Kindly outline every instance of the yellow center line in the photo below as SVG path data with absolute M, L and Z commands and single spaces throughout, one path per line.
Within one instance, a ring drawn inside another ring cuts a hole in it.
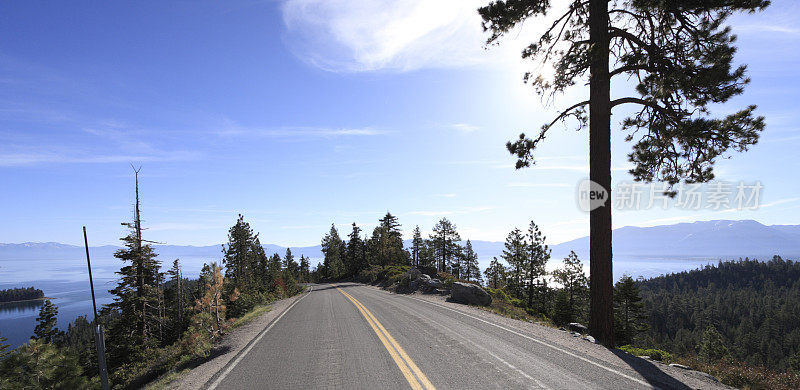
M 413 389 L 420 389 L 435 390 L 435 388 L 427 378 L 399 344 L 375 317 L 362 303 L 336 286 L 337 291 L 338 290 L 354 304 L 364 317 L 377 335 Z

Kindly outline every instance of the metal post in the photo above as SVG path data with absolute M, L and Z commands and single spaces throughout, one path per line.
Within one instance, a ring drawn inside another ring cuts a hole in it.
M 89 253 L 88 240 L 85 225 L 83 229 L 87 262 L 94 314 L 95 329 L 95 341 L 98 358 L 98 366 L 103 390 L 109 390 L 108 376 L 105 355 L 104 335 L 98 319 L 93 283 L 92 272 Z

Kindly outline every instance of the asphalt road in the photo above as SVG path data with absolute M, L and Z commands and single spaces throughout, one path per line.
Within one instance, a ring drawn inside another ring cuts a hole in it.
M 669 388 L 688 389 L 682 380 L 667 374 L 648 362 L 619 354 L 581 340 L 570 340 L 576 347 L 550 340 L 538 333 L 507 325 L 503 318 L 454 309 L 446 304 L 417 297 L 394 294 L 371 287 L 352 284 L 316 285 L 278 317 L 244 350 L 208 382 L 207 388 L 225 389 L 290 388 L 305 389 L 320 388 L 375 389 L 470 389 L 475 388 L 614 389 Z M 587 352 L 588 347 L 599 350 L 599 355 Z M 559 330 L 545 330 L 558 336 Z

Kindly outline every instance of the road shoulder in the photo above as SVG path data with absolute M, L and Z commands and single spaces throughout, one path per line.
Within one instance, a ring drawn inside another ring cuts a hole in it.
M 293 303 L 305 295 L 308 289 L 302 293 L 270 303 L 270 310 L 248 323 L 240 326 L 224 336 L 222 340 L 215 348 L 221 351 L 218 355 L 191 370 L 164 387 L 168 389 L 202 389 L 211 378 L 224 368 L 254 339 L 274 320 L 279 316 Z

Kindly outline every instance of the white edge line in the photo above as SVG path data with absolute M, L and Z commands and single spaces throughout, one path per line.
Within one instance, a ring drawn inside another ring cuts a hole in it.
M 291 308 L 308 295 L 314 289 L 311 285 L 309 291 L 304 295 L 296 300 L 279 315 L 276 319 L 272 321 L 268 327 L 261 331 L 257 337 L 244 350 L 207 389 L 210 390 L 214 390 L 225 378 L 232 370 L 249 352 L 260 340 Z
M 630 376 L 614 369 L 605 366 L 580 356 L 561 348 L 510 329 L 463 312 L 440 304 L 413 297 L 408 297 L 408 298 L 423 302 L 443 308 L 463 315 L 480 321 L 487 324 L 509 332 L 529 340 L 548 347 L 598 367 L 610 372 L 618 375 L 640 384 L 653 388 L 658 388 L 651 384 L 642 380 Z

